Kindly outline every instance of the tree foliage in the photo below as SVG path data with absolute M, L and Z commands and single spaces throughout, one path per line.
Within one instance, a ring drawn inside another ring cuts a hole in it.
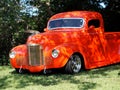
M 8 54 L 11 48 L 14 46 L 25 43 L 27 37 L 24 32 L 25 31 L 30 29 L 35 30 L 42 32 L 43 32 L 43 30 L 46 26 L 48 19 L 54 14 L 61 12 L 77 10 L 85 10 L 96 11 L 100 12 L 103 16 L 104 17 L 106 30 L 109 31 L 112 29 L 114 29 L 119 30 L 120 28 L 119 22 L 120 18 L 120 4 L 119 0 L 0 0 L 0 42 L 0 63 L 4 58 L 8 58 Z M 33 14 L 31 10 L 36 10 L 35 9 L 33 9 L 33 7 L 37 9 Z M 20 3 L 23 1 L 24 4 Z M 25 11 L 26 10 L 28 11 Z
M 100 12 L 103 16 L 105 23 L 105 29 L 106 31 L 110 31 L 114 30 L 118 31 L 120 27 L 119 23 L 120 21 L 119 22 L 120 18 L 120 4 L 119 0 L 83 0 L 85 1 L 81 0 L 63 0 L 65 1 L 61 0 L 51 0 L 51 10 L 55 13 L 57 13 L 67 11 L 80 10 L 84 10 L 95 11 Z
M 9 53 L 9 51 L 12 46 L 12 38 L 14 33 L 18 30 L 17 27 L 18 26 L 17 19 L 19 16 L 19 14 L 18 9 L 19 9 L 18 5 L 18 1 L 14 0 L 14 3 L 13 0 L 1 0 L 0 3 L 0 58 L 1 60 L 3 56 L 4 58 L 4 54 L 5 56 L 8 51 Z

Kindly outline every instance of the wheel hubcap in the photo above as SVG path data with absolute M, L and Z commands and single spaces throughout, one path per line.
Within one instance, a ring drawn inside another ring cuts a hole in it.
M 75 55 L 71 58 L 72 64 L 72 68 L 73 72 L 77 73 L 78 72 L 80 71 L 81 67 L 81 60 L 79 56 Z

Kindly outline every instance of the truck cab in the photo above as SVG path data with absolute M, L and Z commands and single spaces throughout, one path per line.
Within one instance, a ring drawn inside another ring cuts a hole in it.
M 28 70 L 31 72 L 38 72 L 45 71 L 50 69 L 54 69 L 63 68 L 65 72 L 70 73 L 76 73 L 80 72 L 83 68 L 86 69 L 90 69 L 99 67 L 111 64 L 120 62 L 120 33 L 118 32 L 104 32 L 104 25 L 103 21 L 102 16 L 101 14 L 97 12 L 87 11 L 72 11 L 70 12 L 65 12 L 54 15 L 50 18 L 47 24 L 47 27 L 43 30 L 46 32 L 42 33 L 38 33 L 34 35 L 29 36 L 27 41 L 25 44 L 14 47 L 11 50 L 9 55 L 10 57 L 10 62 L 13 67 L 14 68 L 18 71 L 23 70 Z

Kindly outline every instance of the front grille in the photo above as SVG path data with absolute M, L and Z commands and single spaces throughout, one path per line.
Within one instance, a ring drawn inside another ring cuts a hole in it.
M 28 46 L 27 44 L 28 50 L 28 55 L 29 65 L 34 66 L 39 65 L 43 65 L 44 64 L 43 59 L 43 50 L 42 46 L 41 46 L 38 44 L 29 44 Z
M 26 55 L 23 55 L 19 54 L 16 59 L 17 65 L 21 65 L 19 66 L 24 65 L 28 65 L 28 62 L 26 57 L 24 56 Z

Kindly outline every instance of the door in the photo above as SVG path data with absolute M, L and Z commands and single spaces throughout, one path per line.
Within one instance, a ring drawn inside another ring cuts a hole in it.
M 86 53 L 85 52 L 88 62 L 94 65 L 98 64 L 97 65 L 101 66 L 106 63 L 108 57 L 106 58 L 107 55 L 105 51 L 107 44 L 105 39 L 104 34 L 102 31 L 101 33 L 102 29 L 100 26 L 100 21 L 97 19 L 93 20 L 90 20 L 88 23 L 88 29 L 86 35 L 84 36 L 84 40 L 85 39 L 83 43 L 87 45 L 83 46 L 83 49 Z

